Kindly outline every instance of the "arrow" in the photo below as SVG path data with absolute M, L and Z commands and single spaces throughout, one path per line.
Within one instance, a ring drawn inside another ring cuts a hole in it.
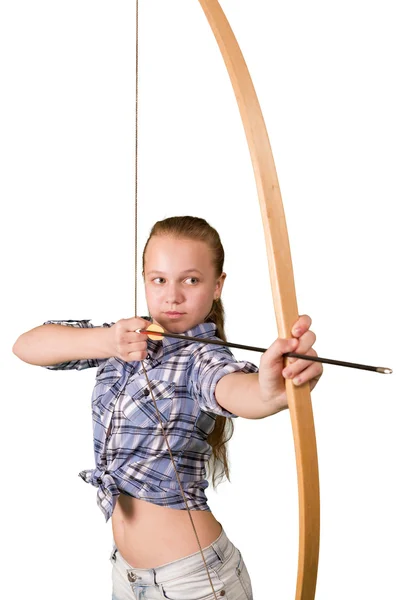
M 141 329 L 136 329 L 136 333 L 151 335 L 151 337 L 156 336 L 192 341 L 203 344 L 210 344 L 235 348 L 254 351 L 262 353 L 266 352 L 268 348 L 263 348 L 215 340 L 211 339 L 188 336 L 161 331 Z M 304 360 L 360 369 L 372 371 L 385 374 L 390 374 L 393 372 L 391 368 L 373 366 L 337 360 L 319 357 L 310 356 L 292 352 L 282 354 L 283 357 L 288 357 L 299 358 Z

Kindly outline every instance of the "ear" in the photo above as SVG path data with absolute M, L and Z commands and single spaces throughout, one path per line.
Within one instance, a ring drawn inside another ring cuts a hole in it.
M 214 300 L 216 300 L 220 299 L 223 287 L 226 278 L 226 274 L 225 272 L 221 273 L 221 274 L 217 280 L 214 293 Z

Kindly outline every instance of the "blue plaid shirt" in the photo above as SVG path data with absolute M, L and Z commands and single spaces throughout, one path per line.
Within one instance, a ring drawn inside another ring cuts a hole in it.
M 83 480 L 98 488 L 97 502 L 107 521 L 111 516 L 120 492 L 152 503 L 177 509 L 186 509 L 140 360 L 127 362 L 115 357 L 105 359 L 92 359 L 74 360 L 44 367 L 53 370 L 98 367 L 92 400 L 94 451 L 96 467 L 79 473 Z M 156 341 L 148 340 L 148 354 L 144 364 L 166 433 L 189 508 L 196 510 L 209 510 L 205 490 L 209 484 L 205 477 L 207 463 L 213 451 L 206 439 L 214 427 L 217 414 L 233 418 L 238 416 L 221 407 L 216 401 L 215 390 L 217 383 L 224 375 L 238 371 L 249 373 L 258 371 L 258 367 L 247 361 L 237 362 L 228 347 L 199 344 L 165 337 Z M 189 336 L 217 339 L 215 323 L 202 323 L 184 333 Z M 74 321 L 52 320 L 44 323 L 89 328 L 96 327 L 88 320 Z M 115 323 L 104 323 L 102 327 L 110 327 Z

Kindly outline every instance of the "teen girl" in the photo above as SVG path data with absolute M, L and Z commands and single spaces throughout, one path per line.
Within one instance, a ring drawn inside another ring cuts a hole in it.
M 107 521 L 111 515 L 114 543 L 110 559 L 113 565 L 113 600 L 214 600 L 224 597 L 228 600 L 249 600 L 253 599 L 250 578 L 242 556 L 208 508 L 206 494 L 206 466 L 213 477 L 214 486 L 218 473 L 229 477 L 226 447 L 233 418 L 240 416 L 252 419 L 263 418 L 287 408 L 284 378 L 294 378 L 295 383 L 309 382 L 312 390 L 322 373 L 322 364 L 292 358 L 284 370 L 282 355 L 290 350 L 316 357 L 313 345 L 317 336 L 309 329 L 312 320 L 304 314 L 293 325 L 292 340 L 277 339 L 261 357 L 259 369 L 248 361 L 237 362 L 227 347 L 166 338 L 154 341 L 135 331 L 155 323 L 172 333 L 226 340 L 221 295 L 226 275 L 223 271 L 224 253 L 218 233 L 203 219 L 192 217 L 174 217 L 155 223 L 143 252 L 143 272 L 149 317 L 123 319 L 97 328 L 88 321 L 51 321 L 20 336 L 12 349 L 22 360 L 51 369 L 81 369 L 98 366 L 92 399 L 96 468 L 80 472 L 81 477 L 98 488 L 97 501 Z M 170 446 L 187 504 L 183 498 L 161 428 L 160 419 Z M 191 514 L 203 555 L 188 519 L 187 507 Z

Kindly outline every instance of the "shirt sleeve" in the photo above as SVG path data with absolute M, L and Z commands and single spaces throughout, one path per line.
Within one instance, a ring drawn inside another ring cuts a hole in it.
M 188 386 L 190 395 L 196 399 L 203 411 L 231 418 L 237 418 L 237 415 L 223 408 L 217 401 L 215 395 L 215 389 L 218 382 L 225 375 L 239 371 L 245 373 L 253 373 L 258 372 L 258 368 L 252 363 L 248 361 L 237 361 L 233 355 L 227 347 L 203 346 L 200 350 L 196 350 L 193 358 L 192 367 L 189 371 L 189 379 Z
M 73 370 L 71 369 L 81 370 L 93 367 L 99 367 L 101 363 L 108 359 L 89 359 L 75 360 L 63 362 L 52 365 L 39 365 L 47 369 L 54 370 Z M 88 320 L 50 320 L 43 323 L 43 325 L 48 324 L 57 324 L 67 326 L 86 328 L 103 327 L 111 327 L 115 322 L 107 323 L 103 323 L 103 325 L 94 325 Z

